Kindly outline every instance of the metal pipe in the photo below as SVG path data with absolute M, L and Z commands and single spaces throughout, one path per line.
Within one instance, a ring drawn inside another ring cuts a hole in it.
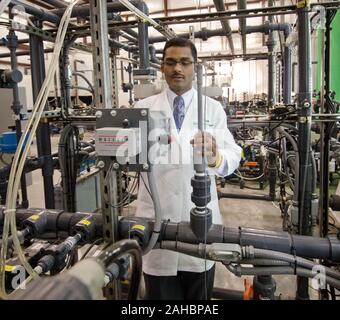
M 148 29 L 148 25 L 144 22 L 139 22 L 138 25 L 138 37 L 139 55 L 140 69 L 142 70 L 146 70 L 150 68 L 149 53 Z M 149 14 L 148 9 L 144 2 L 143 1 L 139 7 L 139 8 L 143 13 L 147 15 Z
M 138 47 L 124 44 L 119 42 L 120 41 L 115 40 L 110 38 L 108 41 L 109 41 L 109 45 L 115 48 L 123 49 L 124 50 L 128 52 L 137 52 L 139 50 Z
M 311 208 L 312 188 L 311 141 L 311 115 L 312 111 L 311 104 L 311 75 L 310 30 L 310 23 L 308 15 L 309 7 L 297 8 L 298 24 L 298 36 L 299 40 L 298 51 L 299 92 L 298 95 L 298 113 L 299 117 L 298 126 L 298 144 L 300 149 L 299 170 L 299 188 L 298 192 L 299 204 L 299 234 L 303 235 L 307 235 L 311 234 Z M 309 299 L 308 286 L 308 279 L 298 277 L 297 282 L 297 299 L 304 300 Z
M 27 4 L 20 1 L 14 0 L 12 0 L 10 6 L 19 5 L 17 6 L 22 6 L 25 10 L 25 12 L 36 17 L 37 18 L 42 21 L 46 21 L 51 22 L 57 24 L 59 23 L 61 18 L 57 15 L 55 14 L 51 11 L 46 11 Z M 65 9 L 62 10 L 65 11 Z
M 244 246 L 251 245 L 256 248 L 277 251 L 290 254 L 293 252 L 298 256 L 309 258 L 329 259 L 334 262 L 340 262 L 340 239 L 335 237 L 323 238 L 291 234 L 287 232 L 277 231 L 263 230 L 251 228 L 230 228 L 214 224 L 207 233 L 206 238 L 206 243 L 235 243 Z M 175 241 L 196 244 L 201 242 L 195 235 L 192 230 L 189 222 L 172 223 L 170 222 L 163 222 L 162 231 L 162 240 L 167 241 Z M 135 224 L 148 224 L 151 231 L 153 226 L 153 221 L 148 219 L 140 219 L 121 218 L 119 228 L 121 238 L 128 238 L 130 228 Z
M 269 31 L 268 36 L 267 42 L 268 52 L 268 108 L 272 107 L 276 103 L 275 90 L 275 55 L 274 50 L 276 43 L 274 36 L 272 31 Z M 276 161 L 277 157 L 274 153 L 270 153 L 269 156 L 268 172 L 269 180 L 269 195 L 274 201 L 276 194 L 276 186 L 277 172 L 276 170 L 277 166 Z M 270 130 L 269 136 L 269 140 L 275 141 L 276 137 L 276 130 Z M 271 7 L 273 6 L 273 0 L 268 0 L 268 6 Z M 273 19 L 273 17 L 269 17 L 270 23 Z
M 222 192 L 218 192 L 218 199 L 224 198 L 241 199 L 260 200 L 268 201 L 272 201 L 272 199 L 267 195 L 262 195 L 244 194 L 226 193 Z
M 122 37 L 129 41 L 131 43 L 138 44 L 138 40 L 135 38 L 129 35 L 128 34 L 121 31 L 118 31 L 117 34 Z
M 242 52 L 245 56 L 246 52 L 246 35 L 245 31 L 246 25 L 246 18 L 240 18 L 239 21 L 239 31 L 241 35 Z M 243 10 L 247 8 L 247 1 L 245 0 L 237 0 L 237 9 L 239 10 Z
M 51 151 L 50 128 L 49 123 L 41 123 L 39 126 L 36 134 L 37 138 L 38 156 L 44 158 L 42 170 L 44 185 L 45 206 L 50 209 L 54 209 L 54 196 L 53 173 L 53 160 L 51 155 Z M 30 35 L 30 50 L 32 82 L 32 86 L 33 100 L 35 101 L 37 98 L 45 77 L 45 68 L 44 53 L 43 42 L 41 38 L 35 35 Z M 35 23 L 37 27 L 42 27 L 42 21 L 36 21 Z
M 197 64 L 197 93 L 198 123 L 198 130 L 203 133 L 203 107 L 202 96 L 203 72 L 203 68 L 202 64 Z M 195 153 L 194 158 L 194 170 L 199 174 L 204 174 L 205 170 L 205 164 L 202 155 L 196 155 Z
M 220 21 L 223 28 L 226 34 L 230 48 L 232 54 L 234 54 L 234 47 L 232 35 L 232 31 L 230 26 L 228 20 L 221 18 Z M 214 3 L 216 10 L 222 12 L 222 11 L 226 11 L 224 1 L 222 0 L 214 0 Z
M 43 1 L 49 4 L 58 8 L 66 8 L 67 6 L 68 5 L 64 2 L 59 0 L 45 0 Z
M 157 58 L 156 53 L 156 49 L 153 45 L 149 45 L 149 51 L 150 57 L 150 61 L 154 63 L 160 64 L 162 62 Z
M 30 55 L 30 51 L 19 51 L 21 52 L 17 52 L 14 54 L 18 57 L 19 56 L 23 56 Z M 11 54 L 9 53 L 2 53 L 4 54 L 0 54 L 0 58 L 6 58 L 11 57 Z M 45 48 L 44 53 L 49 53 L 53 52 L 53 49 L 46 49 Z

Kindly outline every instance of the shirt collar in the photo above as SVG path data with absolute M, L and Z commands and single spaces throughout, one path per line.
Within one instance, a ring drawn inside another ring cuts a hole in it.
M 185 110 L 187 110 L 192 100 L 194 94 L 194 90 L 192 87 L 191 89 L 185 92 L 182 96 L 184 100 L 185 108 Z M 176 99 L 177 94 L 173 92 L 170 88 L 167 88 L 166 91 L 169 103 L 172 110 L 173 110 L 173 105 L 175 97 Z

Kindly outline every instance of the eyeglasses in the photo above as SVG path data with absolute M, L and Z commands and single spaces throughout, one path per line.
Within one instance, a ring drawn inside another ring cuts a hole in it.
M 174 59 L 166 59 L 164 62 L 165 65 L 171 67 L 175 67 L 178 63 L 182 65 L 183 67 L 187 67 L 193 64 L 194 62 L 194 61 L 187 59 L 180 59 L 179 61 Z

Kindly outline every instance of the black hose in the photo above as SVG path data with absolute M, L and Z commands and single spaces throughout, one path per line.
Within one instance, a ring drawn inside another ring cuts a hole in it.
M 130 254 L 133 258 L 132 269 L 131 282 L 129 291 L 128 296 L 128 300 L 136 300 L 137 298 L 140 281 L 141 277 L 142 267 L 142 253 L 137 241 L 133 240 L 124 239 L 113 244 L 106 248 L 97 258 L 98 262 L 104 265 L 105 269 L 123 255 L 126 254 Z

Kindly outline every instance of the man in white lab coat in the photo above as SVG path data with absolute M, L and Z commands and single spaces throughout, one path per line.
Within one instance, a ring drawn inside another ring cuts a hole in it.
M 190 210 L 195 206 L 191 200 L 191 179 L 194 175 L 193 160 L 193 149 L 202 151 L 208 163 L 208 172 L 211 176 L 211 202 L 207 205 L 212 211 L 214 224 L 222 224 L 221 220 L 214 175 L 223 176 L 230 175 L 238 166 L 242 150 L 236 145 L 232 136 L 227 127 L 226 115 L 220 103 L 208 97 L 203 97 L 204 119 L 204 133 L 199 133 L 197 129 L 197 92 L 192 86 L 195 75 L 197 59 L 197 52 L 193 43 L 186 39 L 176 38 L 168 41 L 164 48 L 161 68 L 169 87 L 161 93 L 137 102 L 136 107 L 148 108 L 152 111 L 163 111 L 170 120 L 171 142 L 166 146 L 162 146 L 158 153 L 159 157 L 154 159 L 153 171 L 160 200 L 163 219 L 169 219 L 173 222 L 190 221 Z M 160 249 L 155 249 L 143 257 L 143 267 L 146 290 L 146 299 L 210 299 L 212 294 L 215 266 L 213 262 L 168 250 Z M 155 214 L 152 200 L 148 192 L 148 185 L 147 176 L 143 174 L 138 195 L 136 216 L 154 218 Z

